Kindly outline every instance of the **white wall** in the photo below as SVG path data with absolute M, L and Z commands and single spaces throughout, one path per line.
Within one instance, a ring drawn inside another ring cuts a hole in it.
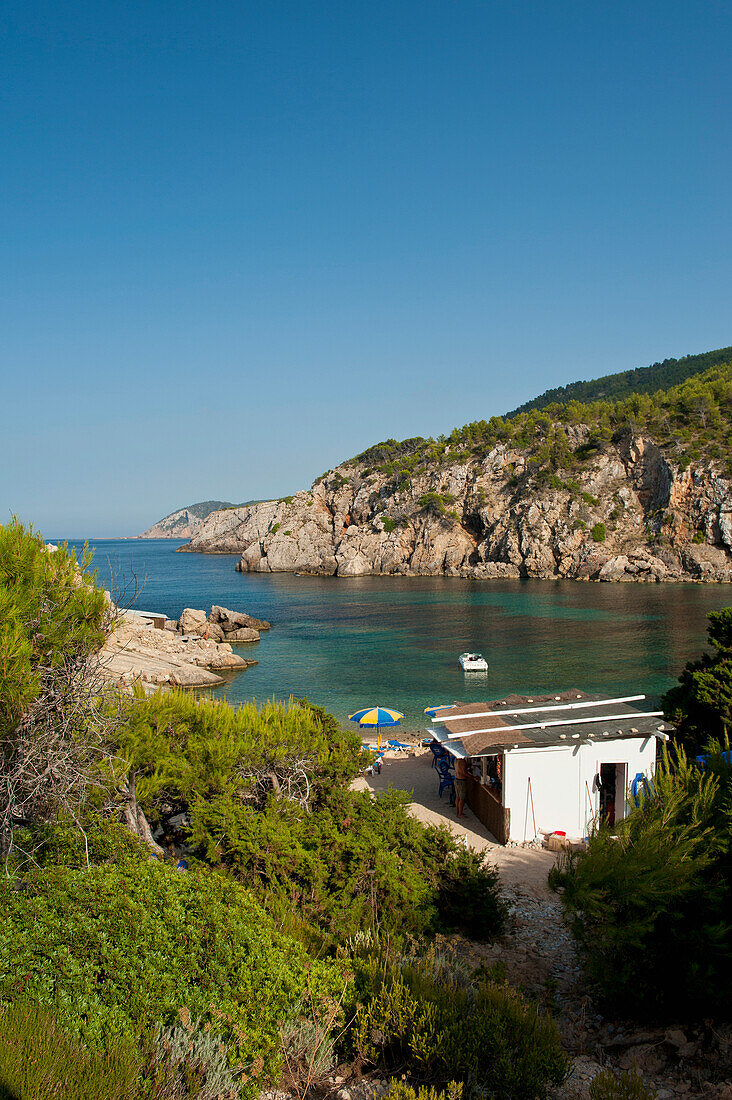
M 601 763 L 626 763 L 629 785 L 638 773 L 652 774 L 656 757 L 656 738 L 637 737 L 610 741 L 569 744 L 555 747 L 514 749 L 504 754 L 503 803 L 510 811 L 510 839 L 517 842 L 531 840 L 535 837 L 534 818 L 537 832 L 563 830 L 571 838 L 586 837 L 592 820 L 599 810 L 599 793 L 592 788 L 595 775 L 599 773 Z M 616 814 L 619 821 L 624 807 L 618 791 Z M 533 797 L 533 816 L 530 793 Z

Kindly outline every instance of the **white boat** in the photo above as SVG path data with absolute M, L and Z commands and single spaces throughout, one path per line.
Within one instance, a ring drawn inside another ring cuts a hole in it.
M 483 672 L 488 671 L 488 664 L 482 654 L 473 652 L 465 652 L 459 656 L 459 663 L 464 672 L 473 671 Z

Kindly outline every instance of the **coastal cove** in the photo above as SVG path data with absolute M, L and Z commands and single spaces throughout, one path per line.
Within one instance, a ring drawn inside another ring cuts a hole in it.
M 234 703 L 305 695 L 346 722 L 349 711 L 378 702 L 404 711 L 408 730 L 421 729 L 424 706 L 445 701 L 470 702 L 517 693 L 548 692 L 568 687 L 612 694 L 644 692 L 654 701 L 674 682 L 684 664 L 704 649 L 707 613 L 732 603 L 730 587 L 717 584 L 590 584 L 573 581 L 511 580 L 479 581 L 456 578 L 376 576 L 341 578 L 235 573 L 236 555 L 177 554 L 178 540 L 90 540 L 100 583 L 108 588 L 113 573 L 118 589 L 135 575 L 141 588 L 133 606 L 177 618 L 185 606 L 207 610 L 215 603 L 272 621 L 273 627 L 257 644 L 235 648 L 245 656 L 260 661 L 214 692 Z M 457 664 L 458 653 L 472 648 L 484 652 L 490 666 L 487 675 L 464 675 Z

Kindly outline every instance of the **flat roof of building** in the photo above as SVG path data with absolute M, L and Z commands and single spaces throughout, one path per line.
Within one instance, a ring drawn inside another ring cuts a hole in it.
M 556 694 L 527 696 L 510 695 L 503 699 L 483 703 L 456 705 L 436 716 L 430 733 L 456 756 L 476 756 L 491 755 L 516 748 L 537 748 L 570 745 L 589 740 L 599 741 L 652 736 L 666 737 L 662 712 L 640 710 L 635 704 L 645 699 L 644 695 L 623 696 L 614 698 L 571 689 Z

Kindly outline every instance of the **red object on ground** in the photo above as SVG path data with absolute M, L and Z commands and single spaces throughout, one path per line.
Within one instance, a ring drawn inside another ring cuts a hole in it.
M 556 829 L 552 835 L 558 836 L 562 836 L 563 837 L 567 835 L 565 831 L 557 830 Z

